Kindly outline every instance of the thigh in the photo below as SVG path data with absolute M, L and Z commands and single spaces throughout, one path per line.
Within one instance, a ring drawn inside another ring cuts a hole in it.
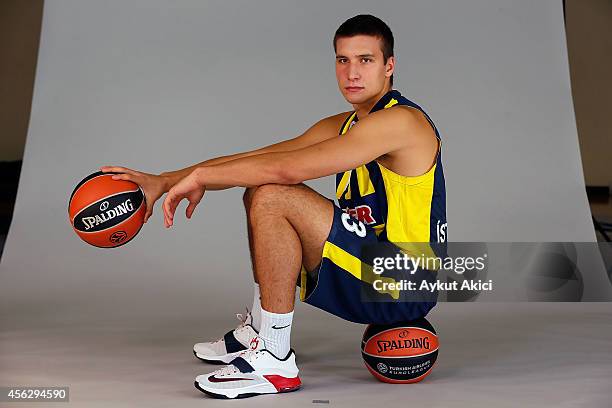
M 312 270 L 320 263 L 324 245 L 331 229 L 334 216 L 334 206 L 333 201 L 325 197 L 309 187 L 303 184 L 284 186 L 285 190 L 280 192 L 287 204 L 285 214 L 285 216 L 297 233 L 300 239 L 302 247 L 302 263 L 307 270 Z

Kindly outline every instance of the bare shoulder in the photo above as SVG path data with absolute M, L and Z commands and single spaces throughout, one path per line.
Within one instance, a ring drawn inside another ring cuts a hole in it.
M 405 105 L 398 105 L 394 107 L 396 112 L 400 112 L 407 120 L 411 122 L 412 126 L 423 129 L 428 133 L 432 133 L 435 135 L 432 124 L 426 116 L 422 111 L 414 107 Z
M 417 130 L 422 127 L 431 129 L 431 125 L 425 115 L 419 110 L 409 106 L 401 105 L 397 105 L 390 108 L 384 109 L 370 114 L 366 119 L 378 125 L 384 124 L 386 127 L 391 126 L 395 127 L 408 128 L 415 130 Z
M 383 111 L 379 111 L 374 114 L 382 113 L 377 117 L 378 121 L 385 124 L 387 133 L 390 137 L 403 140 L 403 146 L 378 158 L 378 162 L 398 174 L 405 176 L 417 176 L 423 174 L 430 169 L 436 158 L 439 145 L 437 137 L 433 127 L 423 112 L 418 109 L 402 105 L 397 105 Z
M 327 126 L 332 127 L 339 130 L 340 128 L 352 113 L 352 111 L 343 112 L 321 119 L 316 125 Z
M 424 144 L 428 145 L 437 144 L 437 137 L 434 128 L 423 112 L 418 109 L 402 105 L 396 105 L 396 106 L 376 112 L 370 115 L 374 121 L 376 121 L 377 128 L 381 128 L 386 134 L 402 138 L 408 143 L 407 147 L 417 145 Z
M 334 137 L 338 135 L 341 127 L 345 120 L 347 119 L 351 112 L 343 112 L 322 119 L 317 122 L 303 134 L 300 138 L 306 140 L 308 144 L 318 143 Z

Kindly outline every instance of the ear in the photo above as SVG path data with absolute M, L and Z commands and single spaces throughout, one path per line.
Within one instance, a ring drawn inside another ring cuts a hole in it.
M 394 72 L 395 64 L 395 60 L 394 56 L 390 56 L 387 60 L 385 70 L 386 70 L 385 75 L 388 79 Z

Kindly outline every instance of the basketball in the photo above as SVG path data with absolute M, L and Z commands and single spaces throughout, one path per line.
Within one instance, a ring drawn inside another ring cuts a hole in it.
M 364 332 L 361 348 L 364 361 L 367 368 L 374 377 L 383 382 L 392 383 L 413 383 L 421 381 L 430 373 L 436 360 L 438 352 L 438 337 L 433 327 L 424 317 L 410 322 L 387 325 L 369 325 Z
M 112 179 L 113 173 L 96 172 L 88 176 L 78 183 L 71 195 L 68 208 L 70 222 L 77 235 L 86 242 L 97 247 L 108 248 L 117 247 L 125 244 L 135 237 L 142 227 L 146 210 L 146 205 L 144 193 L 137 184 L 130 181 Z

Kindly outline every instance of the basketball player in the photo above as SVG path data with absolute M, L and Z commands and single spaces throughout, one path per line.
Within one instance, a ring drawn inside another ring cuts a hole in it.
M 101 170 L 120 172 L 112 178 L 134 181 L 142 186 L 147 199 L 147 220 L 151 215 L 154 202 L 167 192 L 163 205 L 165 227 L 172 227 L 178 204 L 184 199 L 189 200 L 185 215 L 190 219 L 206 190 L 220 190 L 238 186 L 245 187 L 244 200 L 253 270 L 255 279 L 253 306 L 237 328 L 216 341 L 195 344 L 193 353 L 203 361 L 228 364 L 213 373 L 197 376 L 196 388 L 214 397 L 233 398 L 297 390 L 301 384 L 290 339 L 293 316 L 296 280 L 299 284 L 301 300 L 347 320 L 359 323 L 389 324 L 424 317 L 436 302 L 360 302 L 360 288 L 368 283 L 362 280 L 359 257 L 362 245 L 384 241 L 397 242 L 443 242 L 446 237 L 445 188 L 440 151 L 440 137 L 432 121 L 422 109 L 392 88 L 395 65 L 392 32 L 384 22 L 372 15 L 358 15 L 342 23 L 334 37 L 336 77 L 340 92 L 354 109 L 322 119 L 298 137 L 256 150 L 212 159 L 178 171 L 152 175 L 121 167 L 107 166 Z M 336 194 L 340 207 L 301 182 L 336 173 Z

